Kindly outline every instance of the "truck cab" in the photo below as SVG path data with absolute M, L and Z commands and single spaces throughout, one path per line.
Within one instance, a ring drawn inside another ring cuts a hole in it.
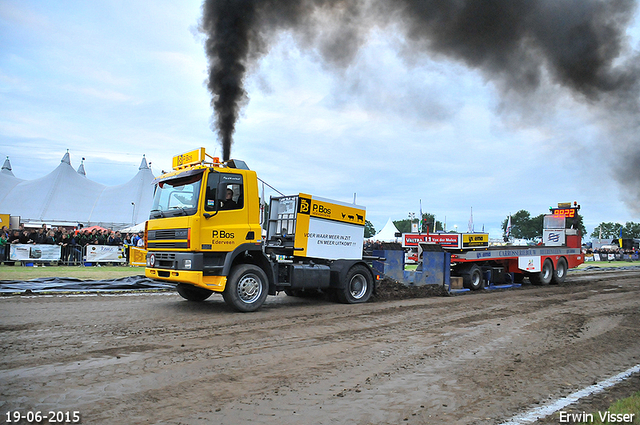
M 295 294 L 305 290 L 338 290 L 338 298 L 349 303 L 366 302 L 374 289 L 373 273 L 361 257 L 364 211 L 351 206 L 341 206 L 341 216 L 334 217 L 326 213 L 329 203 L 304 194 L 303 201 L 308 203 L 310 213 L 296 220 L 299 207 L 291 211 L 290 229 L 278 225 L 276 232 L 278 241 L 294 237 L 306 245 L 309 234 L 308 228 L 303 238 L 303 226 L 319 219 L 312 216 L 312 207 L 321 208 L 323 224 L 337 230 L 338 236 L 357 241 L 349 244 L 357 248 L 349 252 L 344 250 L 344 244 L 333 244 L 330 250 L 281 245 L 265 247 L 262 237 L 257 175 L 243 161 L 232 160 L 221 163 L 218 158 L 208 156 L 203 147 L 173 158 L 173 171 L 157 177 L 153 204 L 146 230 L 146 244 L 147 250 L 145 276 L 175 284 L 179 294 L 189 301 L 203 301 L 214 293 L 221 293 L 227 304 L 240 311 L 254 311 L 261 306 L 267 295 L 275 295 L 279 291 Z M 346 259 L 331 254 L 351 253 Z M 288 197 L 288 206 L 300 196 Z M 318 257 L 308 258 L 315 252 Z
M 174 157 L 174 170 L 159 177 L 155 181 L 156 189 L 146 231 L 147 245 L 147 266 L 144 274 L 148 277 L 176 283 L 180 293 L 187 298 L 196 300 L 212 292 L 224 292 L 227 277 L 225 266 L 230 253 L 238 252 L 246 247 L 250 251 L 261 251 L 261 231 L 259 215 L 259 201 L 256 173 L 248 169 L 242 161 L 233 160 L 223 165 L 217 158 L 211 158 L 211 162 L 207 163 L 204 148 Z

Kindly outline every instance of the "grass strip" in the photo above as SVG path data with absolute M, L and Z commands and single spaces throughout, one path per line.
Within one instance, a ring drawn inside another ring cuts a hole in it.
M 99 267 L 95 266 L 90 267 L 78 266 L 68 266 L 26 267 L 15 264 L 15 266 L 0 266 L 0 281 L 24 281 L 41 278 L 60 277 L 66 277 L 84 280 L 107 280 L 139 275 L 144 275 L 144 267 L 115 266 L 103 266 Z
M 628 424 L 640 425 L 640 390 L 629 397 L 617 401 L 612 404 L 607 411 L 611 414 L 609 416 L 604 412 L 593 413 L 593 421 L 588 422 L 584 422 L 581 424 L 598 425 L 605 425 L 625 423 Z M 632 419 L 632 423 L 624 419 Z

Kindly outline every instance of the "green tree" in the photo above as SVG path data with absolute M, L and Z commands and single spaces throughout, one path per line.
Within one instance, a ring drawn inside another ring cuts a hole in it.
M 571 228 L 571 227 L 579 229 L 583 239 L 587 234 L 586 226 L 585 228 L 583 217 L 580 213 L 576 213 L 576 217 L 573 219 L 567 219 L 566 222 L 566 228 Z
M 622 226 L 618 223 L 610 222 L 602 222 L 595 228 L 591 235 L 592 238 L 603 238 L 607 239 L 617 237 L 619 236 L 619 231 Z
M 369 220 L 365 220 L 364 235 L 365 238 L 369 238 L 375 235 L 376 233 L 376 231 L 373 225 Z
M 531 239 L 542 238 L 543 232 L 544 222 L 544 218 L 545 214 L 541 214 L 531 218 L 528 225 L 527 234 L 528 238 L 526 239 Z
M 436 228 L 434 231 L 433 226 L 435 215 L 428 213 L 422 213 L 422 232 L 426 233 L 428 225 L 429 227 L 429 232 L 439 231 L 443 230 L 443 224 L 439 221 L 436 220 Z M 411 219 L 402 219 L 404 220 L 393 221 L 394 224 L 400 233 L 411 233 Z
M 521 210 L 511 216 L 511 224 L 512 224 L 510 236 L 521 239 L 533 240 L 542 238 L 544 223 L 544 216 L 547 214 L 541 214 L 532 218 L 527 210 Z M 574 219 L 565 219 L 565 228 L 575 228 L 580 229 L 581 235 L 586 235 L 586 229 L 583 223 L 583 217 L 578 213 Z M 503 234 L 506 239 L 506 229 L 508 222 L 508 216 L 502 223 Z
M 640 238 L 640 223 L 628 222 L 627 222 L 623 230 L 623 238 Z
M 402 219 L 404 220 L 393 221 L 394 224 L 400 233 L 410 233 L 411 231 L 411 220 L 409 219 Z
M 537 232 L 532 234 L 531 225 L 532 220 L 529 212 L 525 210 L 520 210 L 511 215 L 511 227 L 510 236 L 519 239 L 532 239 L 537 236 Z M 508 216 L 502 223 L 503 234 L 506 239 L 507 236 L 506 231 L 509 219 Z M 539 233 L 542 234 L 542 227 L 540 227 Z
M 430 213 L 422 213 L 422 233 L 426 233 L 428 225 L 429 232 L 443 231 L 443 223 L 439 221 L 435 220 L 435 230 L 434 227 L 434 222 L 435 216 Z
M 622 238 L 640 238 L 640 223 L 627 222 L 624 226 L 618 223 L 612 222 L 601 222 L 594 230 L 591 234 L 591 238 L 596 239 L 601 238 L 605 239 L 618 238 L 620 235 L 620 230 L 622 227 Z

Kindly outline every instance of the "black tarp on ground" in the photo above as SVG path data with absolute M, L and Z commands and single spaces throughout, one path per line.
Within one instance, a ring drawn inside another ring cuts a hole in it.
M 0 281 L 0 294 L 29 293 L 68 292 L 95 292 L 118 291 L 141 290 L 152 290 L 171 289 L 176 286 L 169 284 L 157 281 L 141 276 L 130 276 L 122 278 L 107 280 L 84 280 L 73 278 L 58 277 L 33 279 L 26 281 Z

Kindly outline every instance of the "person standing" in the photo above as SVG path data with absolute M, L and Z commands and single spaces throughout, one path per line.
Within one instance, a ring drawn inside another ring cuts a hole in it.
M 11 241 L 11 233 L 6 225 L 3 225 L 0 231 L 0 236 L 3 236 L 5 240 L 4 247 L 4 249 L 2 249 L 2 255 L 0 255 L 0 262 L 3 262 L 7 260 L 9 256 L 10 245 Z
M 4 232 L 4 228 L 7 226 L 3 226 L 2 232 L 0 232 L 0 264 L 5 262 L 6 257 L 7 253 L 8 241 L 8 234 Z

